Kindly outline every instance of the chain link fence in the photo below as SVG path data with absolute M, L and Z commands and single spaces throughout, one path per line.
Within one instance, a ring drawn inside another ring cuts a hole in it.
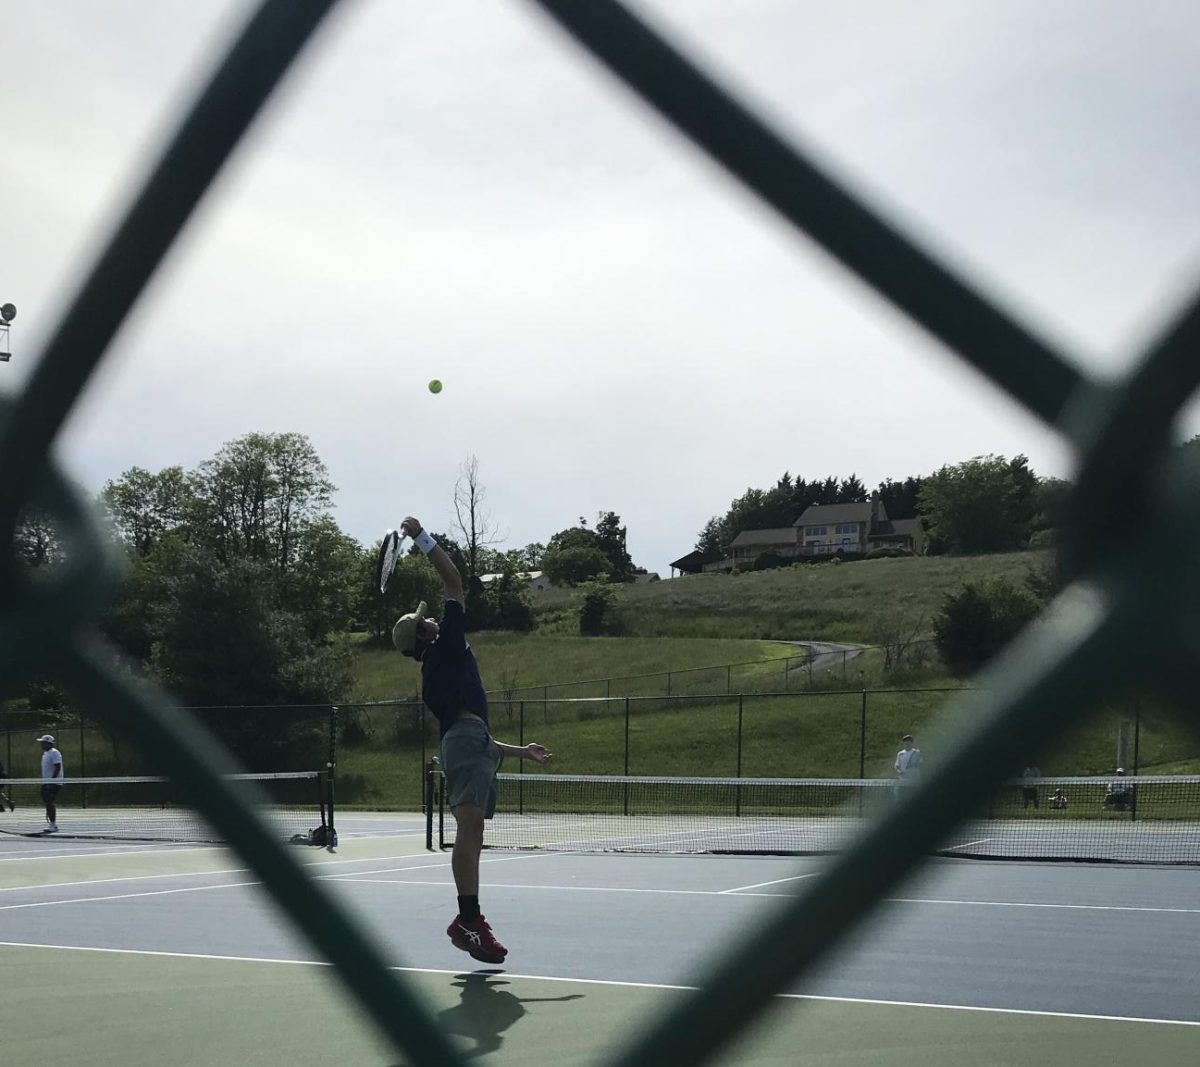
M 1173 446 L 1176 417 L 1199 380 L 1200 302 L 1194 298 L 1139 357 L 1125 380 L 1109 383 L 1084 376 L 1073 360 L 989 301 L 832 178 L 631 12 L 610 0 L 539 0 L 566 33 L 777 214 L 781 223 L 806 235 L 1072 445 L 1080 461 L 1064 531 L 1063 562 L 1071 583 L 1032 634 L 1023 635 L 952 705 L 960 728 L 925 781 L 792 898 L 743 926 L 699 984 L 607 1058 L 616 1067 L 700 1064 L 719 1054 L 764 1011 L 779 990 L 806 974 L 1033 748 L 1038 750 L 1127 686 L 1132 670 L 1161 679 L 1161 694 L 1192 712 L 1200 469 Z M 8 554 L 0 574 L 0 673 L 16 687 L 38 677 L 54 678 L 75 693 L 85 714 L 129 736 L 190 794 L 197 809 L 229 840 L 278 905 L 336 970 L 379 1031 L 410 1063 L 465 1064 L 395 964 L 321 883 L 311 878 L 246 805 L 246 791 L 220 777 L 236 764 L 196 716 L 180 712 L 165 695 L 117 674 L 95 622 L 112 588 L 113 564 L 97 521 L 55 463 L 51 447 L 117 331 L 188 219 L 270 94 L 334 4 L 331 0 L 265 0 L 224 55 L 118 219 L 111 238 L 71 297 L 21 395 L 0 405 L 0 534 L 11 545 L 21 506 L 34 499 L 64 531 L 68 556 L 51 581 L 34 584 Z M 1110 536 L 1132 512 L 1142 517 L 1138 547 Z

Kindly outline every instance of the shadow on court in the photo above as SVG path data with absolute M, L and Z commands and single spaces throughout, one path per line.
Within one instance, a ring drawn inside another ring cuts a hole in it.
M 463 1054 L 472 1057 L 485 1055 L 500 1049 L 504 1039 L 504 1033 L 527 1014 L 526 1004 L 564 1002 L 583 999 L 584 995 L 578 993 L 552 997 L 519 997 L 505 988 L 510 982 L 500 977 L 504 972 L 483 971 L 458 975 L 452 985 L 461 990 L 459 1004 L 438 1013 L 438 1020 L 445 1031 L 471 1040 L 476 1044 Z

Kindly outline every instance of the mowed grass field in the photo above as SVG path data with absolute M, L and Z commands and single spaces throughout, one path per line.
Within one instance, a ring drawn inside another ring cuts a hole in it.
M 899 735 L 914 732 L 929 760 L 937 760 L 939 737 L 949 728 L 944 707 L 969 680 L 950 678 L 936 661 L 898 675 L 882 671 L 882 656 L 873 652 L 826 671 L 806 672 L 800 652 L 783 641 L 809 639 L 872 644 L 888 619 L 929 626 L 943 599 L 969 578 L 1002 575 L 1016 581 L 1049 563 L 1047 553 L 1032 552 L 973 558 L 936 557 L 826 564 L 731 576 L 698 576 L 618 590 L 626 637 L 584 638 L 570 632 L 565 620 L 578 617 L 577 591 L 547 591 L 536 600 L 541 628 L 533 634 L 483 633 L 470 635 L 492 700 L 492 731 L 504 741 L 540 740 L 555 752 L 554 769 L 564 773 L 831 777 L 888 776 Z M 412 700 L 411 706 L 343 707 L 355 726 L 344 739 L 339 760 L 340 796 L 351 807 L 412 807 L 419 804 L 422 762 L 437 749 L 436 723 L 418 707 L 419 675 L 414 665 L 388 648 L 361 646 L 353 701 Z M 1113 771 L 1120 725 L 1140 717 L 1139 764 L 1142 773 L 1200 773 L 1200 730 L 1152 702 L 1118 699 L 1045 752 L 1029 754 L 1047 775 L 1103 774 Z M 572 703 L 567 697 L 613 698 Z
M 1030 572 L 1046 568 L 1052 557 L 1048 550 L 969 557 L 917 557 L 805 564 L 763 572 L 692 575 L 677 579 L 618 587 L 618 605 L 625 633 L 633 636 L 713 637 L 737 636 L 746 639 L 818 640 L 876 644 L 881 630 L 899 621 L 922 627 L 927 634 L 945 596 L 957 592 L 965 580 L 1002 577 L 1021 583 Z M 579 590 L 557 589 L 539 593 L 535 600 L 539 633 L 578 633 Z

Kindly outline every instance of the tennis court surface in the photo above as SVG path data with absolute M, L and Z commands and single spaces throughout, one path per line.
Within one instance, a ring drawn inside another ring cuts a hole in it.
M 1200 1021 L 1193 977 L 1200 972 L 1200 870 L 1190 867 L 980 861 L 937 858 L 918 871 L 817 974 L 777 998 L 765 1024 L 745 1034 L 720 1062 L 743 1064 L 1177 1064 L 1197 1061 Z M 8 1063 L 69 1059 L 92 1064 L 396 1064 L 317 955 L 277 914 L 242 863 L 219 847 L 12 837 L 0 839 L 0 902 L 5 988 L 0 1007 Z M 455 909 L 449 854 L 425 851 L 423 815 L 345 813 L 339 819 L 339 851 L 302 850 L 313 871 L 366 923 L 386 955 L 412 978 L 442 1025 L 478 1063 L 596 1063 L 694 983 L 728 940 L 795 894 L 827 862 L 821 857 L 645 855 L 499 850 L 483 855 L 481 901 L 511 955 L 503 968 L 481 966 L 453 949 L 443 932 Z

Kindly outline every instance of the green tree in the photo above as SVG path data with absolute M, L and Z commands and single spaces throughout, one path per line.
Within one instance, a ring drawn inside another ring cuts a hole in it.
M 838 486 L 837 499 L 836 503 L 854 503 L 865 502 L 868 498 L 865 487 L 856 474 L 852 473 L 848 478 L 842 480 Z
M 295 533 L 296 558 L 292 567 L 279 579 L 283 605 L 302 619 L 310 637 L 320 640 L 333 633 L 345 632 L 352 626 L 355 615 L 361 548 L 354 539 L 343 533 L 332 518 L 325 516 L 303 524 Z
M 519 632 L 529 632 L 535 627 L 532 599 L 527 583 L 512 566 L 508 565 L 495 580 L 489 582 L 476 597 L 470 599 L 467 614 L 467 622 L 470 629 L 507 630 Z
M 135 466 L 124 472 L 119 479 L 106 482 L 99 496 L 99 502 L 126 548 L 137 556 L 146 557 L 162 537 L 185 529 L 195 513 L 197 502 L 193 477 L 186 474 L 180 466 L 173 466 L 156 473 Z
M 989 455 L 942 468 L 925 480 L 920 492 L 920 509 L 928 520 L 930 537 L 937 550 L 961 554 L 984 553 L 1018 549 L 1027 543 L 1037 504 L 1037 476 L 1029 469 L 1026 457 L 1019 455 L 1010 461 L 999 456 Z
M 23 509 L 18 519 L 14 539 L 16 559 L 29 568 L 40 568 L 60 561 L 63 556 L 63 545 L 59 531 L 48 513 L 34 505 Z
M 246 558 L 268 562 L 282 575 L 296 563 L 303 527 L 330 514 L 334 489 L 325 466 L 305 435 L 294 433 L 250 433 L 225 445 L 213 458 L 201 464 L 195 483 L 199 516 L 193 532 L 223 561 Z
M 917 517 L 919 508 L 919 495 L 925 479 L 919 477 L 907 477 L 902 482 L 889 479 L 880 482 L 877 490 L 885 511 L 890 519 L 909 519 Z
M 160 616 L 173 584 L 197 565 L 195 558 L 196 550 L 187 542 L 181 530 L 160 534 L 144 555 L 135 551 L 129 558 L 115 595 L 101 622 L 102 631 L 135 663 L 143 665 L 149 660 L 159 635 Z
M 211 555 L 192 555 L 190 567 L 171 582 L 160 613 L 161 623 L 151 662 L 159 675 L 186 703 L 198 705 L 310 704 L 335 701 L 344 695 L 352 681 L 350 651 L 342 642 L 315 641 L 302 617 L 282 606 L 279 586 L 270 562 L 239 558 L 227 563 Z
M 607 579 L 610 565 L 608 558 L 600 548 L 594 545 L 570 544 L 562 548 L 552 544 L 547 549 L 543 561 L 543 570 L 555 585 L 573 586 L 601 576 Z
M 595 530 L 597 546 L 604 555 L 608 563 L 608 573 L 612 580 L 620 582 L 628 580 L 633 572 L 633 562 L 626 549 L 627 529 L 620 524 L 620 517 L 613 511 L 599 513 Z
M 1041 602 L 1031 589 L 1015 585 L 1002 577 L 978 582 L 967 582 L 958 593 L 946 597 L 940 612 L 933 621 L 935 639 L 940 655 L 952 673 L 959 675 L 971 674 L 979 669 L 1020 632 L 1041 611 Z

